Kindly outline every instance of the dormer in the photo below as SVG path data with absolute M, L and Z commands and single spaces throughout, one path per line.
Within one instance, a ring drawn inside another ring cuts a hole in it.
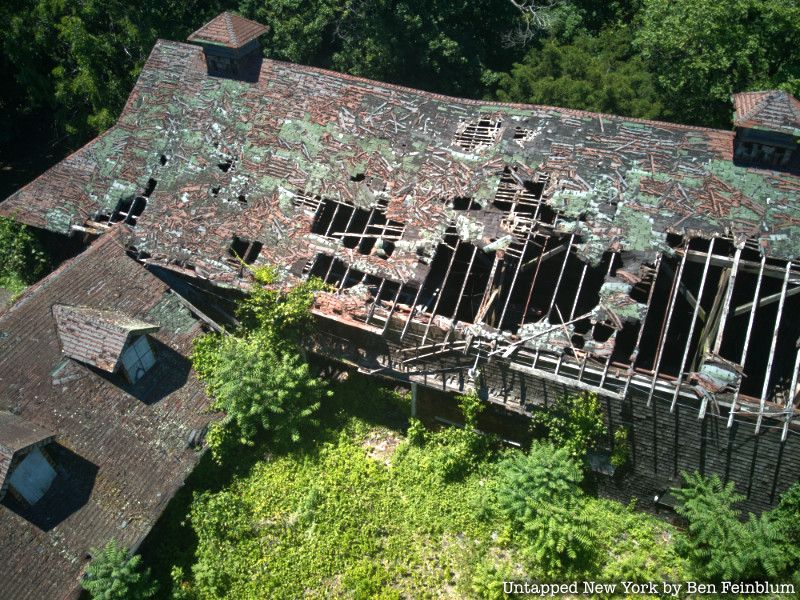
M 155 357 L 152 345 L 148 339 L 148 334 L 158 331 L 159 327 L 127 316 L 118 312 L 101 310 L 85 307 L 54 305 L 53 312 L 64 355 L 83 363 L 112 374 L 121 372 L 131 384 L 136 384 L 155 363 Z
M 734 127 L 736 132 L 734 152 L 734 160 L 740 164 L 785 170 L 795 170 L 800 164 L 800 102 L 787 92 L 778 90 L 739 93 L 732 96 L 734 107 Z
M 55 437 L 53 433 L 9 412 L 0 411 L 0 501 L 9 492 L 17 499 L 31 505 L 39 501 L 49 489 L 56 476 L 56 472 L 45 448 Z
M 262 57 L 258 37 L 267 32 L 268 27 L 230 12 L 224 12 L 189 36 L 187 40 L 202 45 L 205 56 L 209 75 L 223 77 L 242 78 L 249 72 L 249 68 Z

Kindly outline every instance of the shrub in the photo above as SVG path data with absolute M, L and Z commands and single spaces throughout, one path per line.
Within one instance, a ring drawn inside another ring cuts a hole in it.
M 687 557 L 698 575 L 711 581 L 732 580 L 750 580 L 766 576 L 773 578 L 788 574 L 793 558 L 791 553 L 786 551 L 783 527 L 771 514 L 765 513 L 758 518 L 751 514 L 746 522 L 741 522 L 741 512 L 733 506 L 744 497 L 736 493 L 732 481 L 724 485 L 717 475 L 708 478 L 696 473 L 683 475 L 685 483 L 682 488 L 672 490 L 680 503 L 675 510 L 688 521 L 686 532 L 678 538 L 678 550 Z
M 427 437 L 427 431 L 423 423 L 419 420 L 415 418 L 411 418 L 409 421 L 409 425 L 406 434 L 409 444 L 420 447 L 424 445 Z
M 314 415 L 318 410 L 322 399 L 330 394 L 322 380 L 313 376 L 302 355 L 302 343 L 314 320 L 310 312 L 314 293 L 320 286 L 314 281 L 302 283 L 283 291 L 275 288 L 277 277 L 273 269 L 261 268 L 254 271 L 254 285 L 248 298 L 240 304 L 239 314 L 244 324 L 235 335 L 210 334 L 196 340 L 192 356 L 193 366 L 214 399 L 214 408 L 226 412 L 223 420 L 212 428 L 208 440 L 215 458 L 219 460 L 222 446 L 233 439 L 249 445 L 260 431 L 266 431 L 275 445 L 284 446 L 300 442 L 302 428 L 317 424 Z
M 621 468 L 626 465 L 630 457 L 630 449 L 628 431 L 624 426 L 619 426 L 614 432 L 614 441 L 610 461 L 613 467 L 617 469 Z
M 573 459 L 566 448 L 557 448 L 548 443 L 534 442 L 528 454 L 512 453 L 500 463 L 499 484 L 497 494 L 497 504 L 514 528 L 519 530 L 525 539 L 529 554 L 548 574 L 561 575 L 572 572 L 591 561 L 594 540 L 593 529 L 585 513 L 581 488 L 582 470 L 580 463 Z
M 154 597 L 157 586 L 151 581 L 149 569 L 142 571 L 139 568 L 141 556 L 130 556 L 127 550 L 113 539 L 103 549 L 91 551 L 94 557 L 86 570 L 86 574 L 81 584 L 93 600 L 139 600 Z
M 458 480 L 476 469 L 478 465 L 489 457 L 495 444 L 495 439 L 491 436 L 483 434 L 477 429 L 477 417 L 484 408 L 484 403 L 473 393 L 456 397 L 464 419 L 464 428 L 448 427 L 427 436 L 427 443 L 437 448 L 429 456 L 435 468 L 444 480 Z
M 770 516 L 775 522 L 779 522 L 785 528 L 786 540 L 800 549 L 800 482 L 796 482 L 785 492 L 781 496 L 778 506 L 771 512 Z
M 494 562 L 488 559 L 484 559 L 477 564 L 473 572 L 470 584 L 470 591 L 478 598 L 485 600 L 502 600 L 508 597 L 504 590 L 504 582 L 512 580 L 513 576 L 511 567 L 506 563 L 495 564 Z
M 543 428 L 547 439 L 556 446 L 566 448 L 571 457 L 580 461 L 586 461 L 588 452 L 596 448 L 606 434 L 603 418 L 598 399 L 596 394 L 584 392 L 564 395 L 560 398 L 550 407 L 535 413 L 532 417 L 532 427 L 537 428 Z

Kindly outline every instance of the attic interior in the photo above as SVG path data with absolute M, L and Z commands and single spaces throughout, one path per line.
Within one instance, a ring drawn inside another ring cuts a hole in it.
M 783 317 L 800 310 L 800 264 L 764 257 L 755 242 L 720 238 L 687 238 L 670 233 L 661 253 L 605 252 L 593 263 L 580 255 L 584 238 L 568 226 L 572 220 L 550 207 L 542 197 L 549 177 L 542 175 L 529 182 L 505 168 L 492 204 L 484 208 L 468 199 L 447 199 L 445 205 L 476 213 L 500 213 L 507 238 L 484 245 L 462 238 L 453 219 L 436 245 L 420 286 L 359 270 L 342 258 L 318 252 L 304 271 L 334 286 L 337 293 L 367 292 L 367 306 L 354 317 L 377 328 L 401 346 L 406 357 L 402 368 L 414 370 L 416 363 L 468 356 L 475 369 L 485 362 L 506 361 L 510 366 L 623 398 L 631 385 L 647 395 L 671 398 L 672 410 L 684 395 L 701 398 L 701 413 L 720 402 L 733 406 L 729 424 L 736 412 L 757 415 L 756 431 L 765 415 L 784 417 L 784 437 L 791 417 L 800 355 L 797 350 L 800 323 Z M 387 259 L 406 226 L 385 218 L 386 204 L 377 204 L 370 211 L 323 199 L 316 203 L 311 232 L 343 241 L 343 246 Z

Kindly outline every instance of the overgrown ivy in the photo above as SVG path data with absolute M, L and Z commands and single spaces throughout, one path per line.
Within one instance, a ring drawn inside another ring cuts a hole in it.
M 532 416 L 531 425 L 535 433 L 544 433 L 545 437 L 556 447 L 565 448 L 570 457 L 585 464 L 588 453 L 598 448 L 607 434 L 597 394 L 588 392 L 566 394 L 558 398 L 551 406 L 537 410 Z

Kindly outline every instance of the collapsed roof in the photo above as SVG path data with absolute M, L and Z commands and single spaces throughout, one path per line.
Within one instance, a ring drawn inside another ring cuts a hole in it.
M 795 260 L 800 254 L 800 179 L 796 173 L 741 166 L 733 162 L 735 133 L 548 107 L 456 99 L 302 66 L 264 60 L 254 81 L 211 76 L 202 48 L 160 40 L 155 46 L 116 125 L 2 203 L 0 213 L 55 232 L 102 234 L 122 221 L 132 226 L 126 244 L 138 257 L 227 286 L 248 286 L 247 264 L 276 264 L 295 276 L 318 275 L 336 288 L 320 297 L 317 313 L 382 334 L 411 352 L 399 369 L 409 373 L 418 362 L 457 351 L 479 363 L 502 359 L 517 369 L 606 394 L 624 396 L 630 388 L 676 403 L 684 394 L 702 399 L 702 412 L 722 401 L 741 414 L 780 419 L 785 433 L 794 413 L 798 325 L 785 317 L 799 309 L 800 273 Z M 753 100 L 753 110 L 763 117 L 774 96 Z

